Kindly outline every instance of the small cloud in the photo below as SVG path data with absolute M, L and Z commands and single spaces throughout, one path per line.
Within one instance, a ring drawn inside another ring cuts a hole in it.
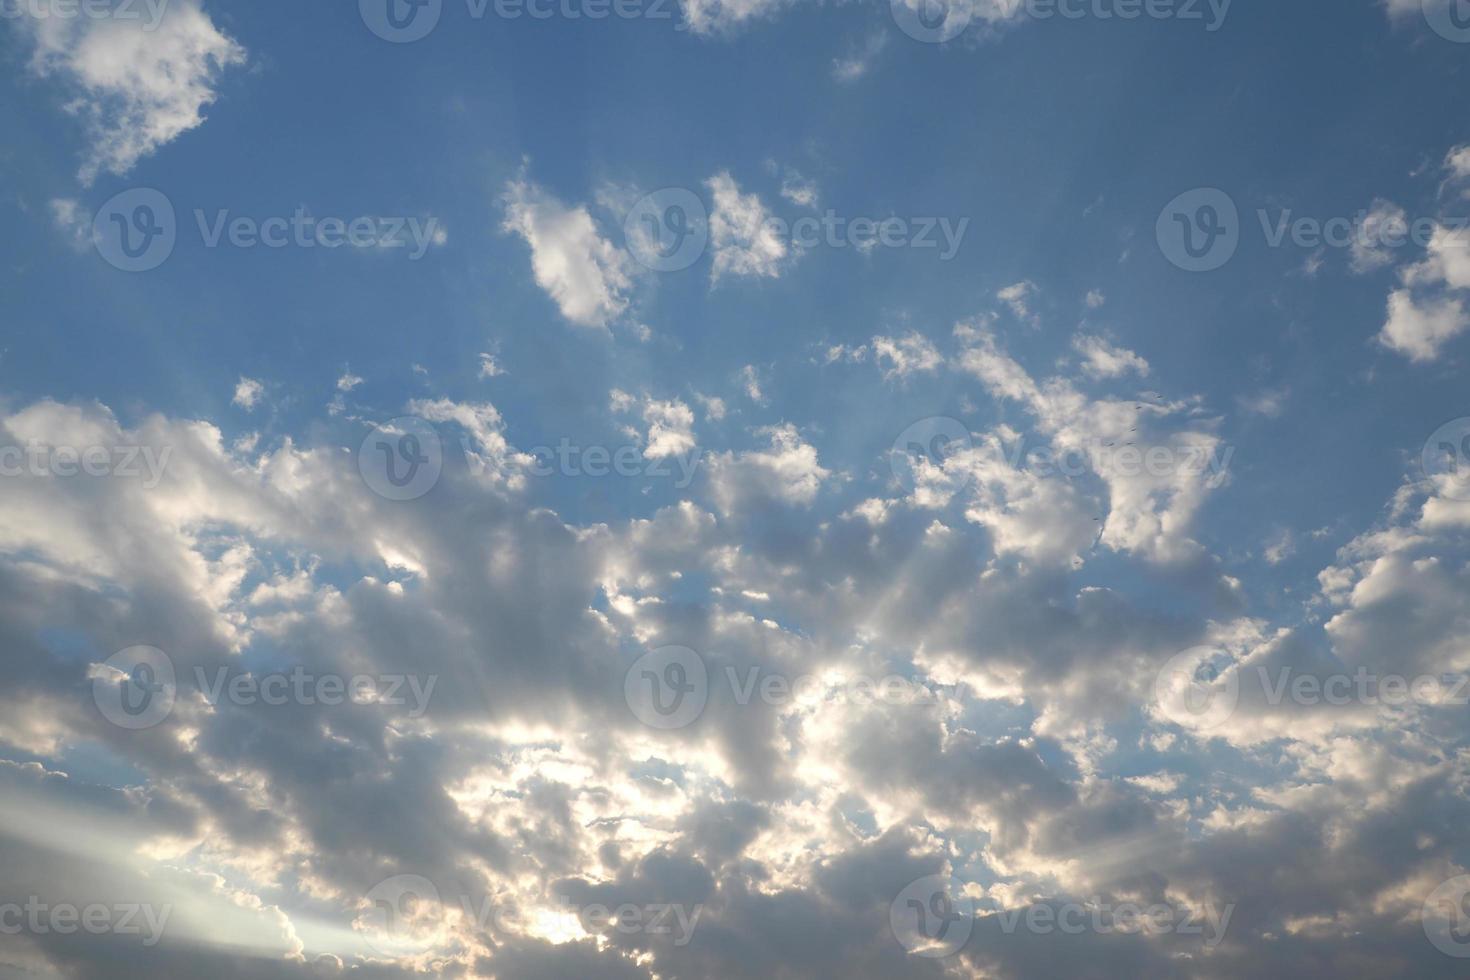
M 818 200 L 818 192 L 814 182 L 793 170 L 788 169 L 783 178 L 780 193 L 783 198 L 801 207 L 811 208 L 815 206 Z
M 1074 339 L 1072 347 L 1083 357 L 1082 370 L 1093 379 L 1108 379 L 1121 377 L 1131 373 L 1146 377 L 1151 369 L 1146 360 L 1132 351 L 1113 345 L 1101 337 L 1079 334 Z
M 1099 290 L 1090 290 L 1085 297 L 1085 304 L 1090 309 L 1099 309 L 1105 304 L 1106 298 L 1103 292 Z
M 1257 393 L 1240 396 L 1237 400 L 1242 410 L 1250 414 L 1271 418 L 1277 418 L 1283 414 L 1289 393 L 1288 388 L 1265 390 Z
M 726 171 L 705 181 L 714 199 L 709 219 L 710 243 L 713 254 L 711 281 L 715 284 L 726 275 L 778 278 L 789 255 L 788 245 L 776 232 L 772 224 L 771 216 L 756 194 L 742 194 L 737 184 Z
M 631 286 L 630 261 L 627 254 L 600 235 L 589 211 L 583 206 L 569 207 L 533 183 L 520 179 L 508 183 L 502 198 L 505 208 L 504 230 L 520 235 L 530 247 L 534 280 L 554 301 L 565 318 L 578 325 L 602 328 L 626 309 Z
M 485 379 L 500 376 L 506 373 L 505 369 L 500 365 L 497 359 L 493 354 L 482 352 L 478 354 L 479 362 L 478 378 Z
M 74 249 L 80 252 L 88 250 L 92 243 L 92 217 L 76 199 L 60 198 L 49 201 L 53 222 Z
M 716 421 L 724 419 L 727 413 L 727 406 L 723 399 L 715 396 L 707 396 L 696 393 L 694 397 L 704 410 L 707 420 Z
M 936 347 L 927 339 L 914 331 L 901 338 L 874 337 L 872 343 L 875 360 L 887 363 L 885 378 L 899 377 L 903 378 L 915 373 L 932 373 L 943 363 L 943 359 Z
M 1385 243 L 1389 241 L 1403 241 L 1409 233 L 1409 227 L 1405 210 L 1390 202 L 1380 199 L 1374 201 L 1370 209 L 1357 225 L 1350 248 L 1352 271 L 1358 274 L 1365 274 L 1384 267 L 1393 261 L 1394 251 Z
M 1039 319 L 1033 315 L 1030 306 L 1030 300 L 1036 295 L 1037 289 L 1033 282 L 1027 281 L 1021 281 L 998 291 L 997 298 L 1008 306 L 1017 319 L 1036 325 Z
M 241 376 L 235 388 L 233 399 L 233 404 L 238 405 L 248 411 L 252 411 L 260 401 L 264 391 L 264 386 L 260 381 L 243 376 Z
M 1379 342 L 1415 362 L 1426 362 L 1434 359 L 1443 345 L 1470 327 L 1470 316 L 1460 300 L 1447 297 L 1418 303 L 1408 289 L 1394 290 L 1389 297 L 1387 319 L 1378 336 Z
M 745 393 L 750 400 L 758 404 L 765 404 L 766 399 L 761 387 L 761 379 L 757 370 L 753 365 L 746 365 L 740 370 L 739 377 Z
M 362 384 L 364 380 L 361 376 L 354 375 L 348 368 L 336 382 L 336 387 L 339 392 L 349 392 Z
M 1447 173 L 1449 182 L 1454 183 L 1470 181 L 1470 143 L 1453 148 L 1447 155 L 1444 166 Z M 1470 197 L 1470 187 L 1464 187 L 1461 192 L 1462 197 Z
M 1283 529 L 1264 549 L 1264 557 L 1269 565 L 1279 565 L 1293 555 L 1296 549 L 1294 536 L 1289 529 Z
M 867 74 L 887 43 L 887 33 L 875 32 L 868 37 L 862 46 L 851 51 L 847 56 L 834 59 L 832 67 L 833 79 L 842 84 L 853 83 Z

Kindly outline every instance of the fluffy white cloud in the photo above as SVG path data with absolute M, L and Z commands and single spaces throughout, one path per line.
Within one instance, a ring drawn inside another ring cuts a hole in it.
M 1073 339 L 1073 349 L 1083 357 L 1082 368 L 1092 378 L 1107 379 L 1122 377 L 1132 373 L 1147 377 L 1150 369 L 1147 361 L 1136 353 L 1112 344 L 1098 336 L 1079 334 Z
M 719 173 L 705 182 L 713 198 L 709 220 L 710 244 L 714 254 L 710 281 L 717 283 L 726 276 L 775 278 L 781 275 L 790 250 L 773 225 L 770 214 L 755 193 L 743 194 L 729 173 Z
M 871 346 L 876 360 L 881 364 L 886 364 L 885 377 L 906 377 L 915 373 L 934 373 L 943 363 L 942 356 L 932 342 L 917 332 L 911 332 L 903 337 L 895 338 L 879 336 L 872 339 Z
M 142 158 L 204 122 L 203 109 L 215 100 L 218 77 L 225 69 L 245 63 L 246 50 L 217 28 L 198 0 L 177 0 L 160 8 L 164 13 L 155 25 L 149 18 L 27 17 L 20 22 L 32 33 L 35 46 L 30 66 L 37 75 L 58 80 L 64 88 L 77 93 L 67 107 L 86 122 L 93 143 L 78 178 L 90 185 L 100 172 L 126 176 Z
M 1433 360 L 1444 345 L 1470 327 L 1470 316 L 1461 300 L 1448 297 L 1417 302 L 1409 289 L 1398 289 L 1389 295 L 1387 318 L 1379 336 L 1381 343 L 1419 363 Z
M 264 392 L 264 385 L 258 380 L 241 376 L 236 385 L 232 399 L 232 403 L 249 411 L 253 410 L 260 401 Z
M 1350 249 L 1350 260 L 1353 271 L 1361 274 L 1373 271 L 1390 264 L 1394 258 L 1394 251 L 1385 242 L 1404 240 L 1408 234 L 1409 228 L 1406 211 L 1389 201 L 1377 200 L 1356 227 Z
M 530 247 L 534 281 L 549 294 L 567 320 L 583 326 L 603 328 L 626 309 L 631 285 L 631 263 L 626 253 L 601 236 L 589 211 L 583 206 L 569 207 L 524 178 L 510 182 L 504 191 L 505 230 L 520 235 Z
M 1029 281 L 1022 281 L 1003 288 L 997 292 L 997 298 L 1007 305 L 1016 318 L 1029 323 L 1035 324 L 1037 319 L 1032 310 L 1030 304 L 1037 292 L 1035 284 Z
M 696 447 L 697 441 L 693 431 L 694 413 L 687 405 L 678 399 L 660 400 L 645 396 L 636 398 L 615 388 L 611 397 L 611 409 L 618 414 L 637 410 L 648 427 L 643 439 L 645 458 L 657 459 L 686 455 Z
M 91 247 L 93 238 L 92 217 L 76 199 L 62 198 L 50 200 L 49 204 L 54 224 L 71 245 L 78 251 L 84 251 Z

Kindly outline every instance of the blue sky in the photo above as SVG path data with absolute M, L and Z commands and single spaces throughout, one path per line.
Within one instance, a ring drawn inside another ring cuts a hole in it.
M 1127 0 L 1092 0 L 1048 19 L 1044 0 L 958 0 L 921 11 L 953 27 L 944 44 L 915 39 L 908 3 L 650 0 L 639 17 L 503 16 L 471 4 L 104 3 L 0 2 L 0 271 L 0 481 L 0 591 L 12 675 L 0 751 L 12 823 L 0 849 L 25 898 L 177 907 L 160 943 L 32 929 L 0 936 L 0 978 L 157 974 L 551 977 L 1054 976 L 1090 963 L 1104 975 L 1455 976 L 1470 948 L 1428 909 L 1467 879 L 1464 702 L 1356 695 L 1329 707 L 1273 687 L 1284 676 L 1451 679 L 1470 669 L 1464 359 L 1470 347 L 1470 127 L 1463 118 L 1463 0 L 1194 4 L 1201 17 L 1114 17 Z M 1234 912 L 1217 943 L 1089 925 L 1077 936 L 1006 926 L 1005 911 L 1086 902 Z M 300 668 L 319 676 L 399 678 L 403 703 L 209 695 L 197 679 L 224 669 L 257 681 Z M 550 925 L 557 900 L 585 908 L 612 901 L 702 910 L 682 943 L 657 930 Z M 492 927 L 444 912 L 376 923 L 375 902 L 408 880 L 517 914 Z M 977 913 L 957 945 L 906 927 L 905 896 L 940 883 Z M 117 723 L 117 700 L 167 662 L 166 706 L 142 728 Z M 842 685 L 895 673 L 934 695 L 922 704 L 854 703 Z M 739 693 L 726 668 L 818 683 L 816 704 Z M 1179 671 L 1232 709 L 1183 710 L 1162 692 Z M 410 43 L 381 37 L 387 4 L 429 31 Z M 60 814 L 107 847 L 104 865 L 56 831 Z M 686 681 L 698 714 L 673 727 L 659 711 Z M 682 228 L 695 242 L 676 271 L 652 257 Z M 1196 272 L 1180 256 L 1185 229 L 1213 245 Z M 150 226 L 141 270 L 121 252 Z

